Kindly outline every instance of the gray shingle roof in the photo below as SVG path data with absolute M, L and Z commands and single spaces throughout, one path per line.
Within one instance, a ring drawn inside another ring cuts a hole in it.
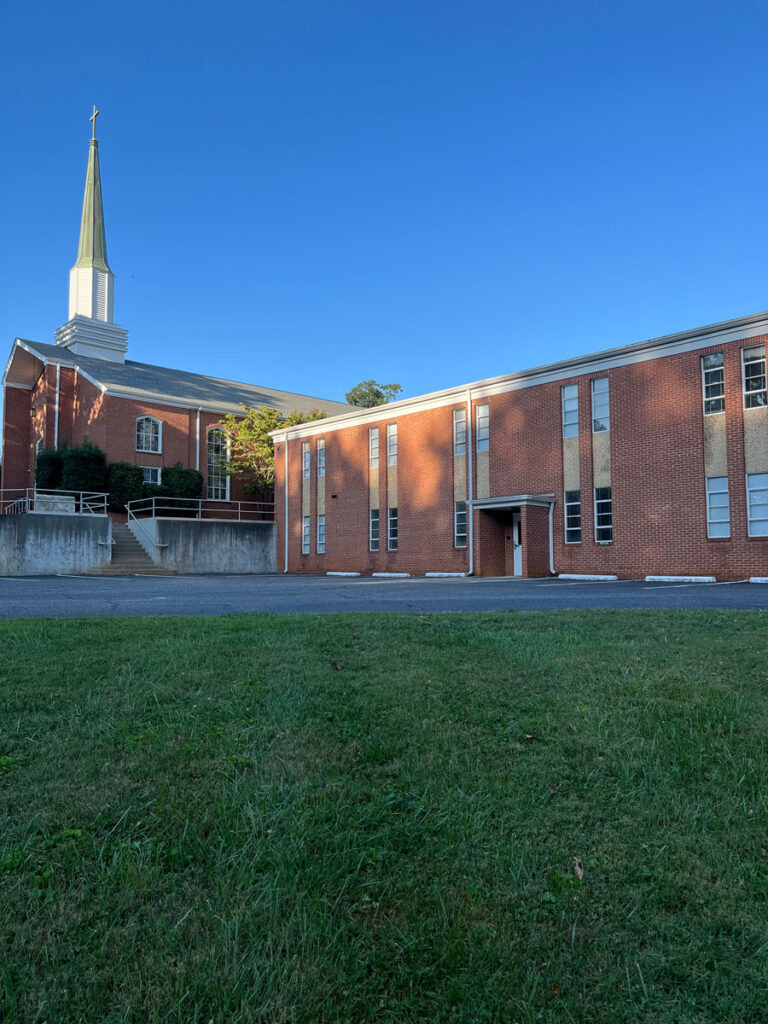
M 127 360 L 122 363 L 77 355 L 62 347 L 25 340 L 23 344 L 51 363 L 76 366 L 105 387 L 109 395 L 117 395 L 145 401 L 161 403 L 165 402 L 222 413 L 241 413 L 240 403 L 253 407 L 271 406 L 284 414 L 295 411 L 302 412 L 319 409 L 330 416 L 350 411 L 354 408 L 346 403 L 196 374 L 190 372 Z

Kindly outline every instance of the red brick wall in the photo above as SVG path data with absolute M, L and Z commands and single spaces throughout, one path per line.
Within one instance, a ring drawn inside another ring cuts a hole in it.
M 1 488 L 8 490 L 31 487 L 33 482 L 30 478 L 29 468 L 31 391 L 7 386 L 4 390 L 3 421 L 2 476 Z
M 740 348 L 767 339 L 758 338 L 641 362 L 481 399 L 490 405 L 490 496 L 553 493 L 556 499 L 553 524 L 556 572 L 609 573 L 631 578 L 648 574 L 704 574 L 726 579 L 768 574 L 768 539 L 747 538 Z M 326 433 L 327 470 L 326 555 L 300 555 L 301 482 L 300 439 L 289 441 L 289 567 L 291 571 L 465 571 L 468 553 L 453 549 L 452 407 L 398 416 L 399 551 L 386 551 L 386 423 L 392 420 L 383 408 L 379 423 L 381 447 L 381 551 L 368 553 L 368 431 L 371 421 Z M 722 351 L 725 357 L 726 415 L 731 512 L 731 540 L 707 539 L 703 435 L 701 357 L 708 351 Z M 614 543 L 600 546 L 594 539 L 590 380 L 597 376 L 610 378 L 610 434 Z M 579 389 L 579 446 L 582 510 L 582 543 L 564 544 L 561 386 L 576 382 Z M 547 510 L 523 506 L 524 573 L 539 574 L 549 572 Z M 475 571 L 495 574 L 504 561 L 492 515 L 476 512 Z M 313 436 L 312 551 L 316 544 L 316 510 L 314 498 L 315 440 Z M 278 522 L 283 518 L 282 498 L 278 497 Z

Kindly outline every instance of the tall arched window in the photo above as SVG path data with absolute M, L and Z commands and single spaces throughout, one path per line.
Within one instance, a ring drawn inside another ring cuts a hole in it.
M 229 477 L 223 468 L 228 460 L 228 454 L 226 438 L 224 432 L 218 428 L 211 428 L 208 433 L 207 456 L 207 498 L 213 500 L 229 500 Z
M 140 452 L 148 452 L 161 453 L 161 422 L 153 417 L 149 416 L 143 416 L 136 419 L 136 450 Z

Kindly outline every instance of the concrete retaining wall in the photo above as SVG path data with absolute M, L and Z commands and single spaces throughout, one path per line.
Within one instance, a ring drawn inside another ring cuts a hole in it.
M 150 556 L 158 565 L 182 573 L 271 573 L 276 571 L 276 527 L 274 522 L 256 522 L 182 519 L 161 517 L 130 520 L 128 526 Z
M 80 573 L 98 570 L 111 561 L 111 521 L 106 515 L 87 515 L 26 513 L 0 516 L 0 576 L 49 575 L 60 573 Z

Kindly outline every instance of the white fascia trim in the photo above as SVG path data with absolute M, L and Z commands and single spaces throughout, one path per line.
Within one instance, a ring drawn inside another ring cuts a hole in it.
M 558 579 L 581 581 L 609 581 L 613 582 L 618 580 L 617 575 L 589 574 L 574 574 L 560 573 L 558 575 Z
M 329 432 L 372 420 L 383 421 L 448 405 L 459 405 L 464 401 L 467 389 L 471 387 L 473 400 L 579 376 L 588 373 L 598 373 L 614 368 L 768 334 L 768 312 L 757 314 L 608 350 L 494 378 L 484 380 L 368 409 L 363 409 L 318 421 L 323 427 L 306 424 L 278 430 L 271 434 L 273 440 L 297 439 L 312 436 L 319 432 Z
M 644 582 L 659 582 L 682 583 L 715 583 L 717 579 L 713 576 L 697 576 L 675 575 L 647 575 Z
M 42 362 L 44 366 L 53 365 L 57 365 L 73 369 L 92 384 L 103 393 L 107 393 L 107 386 L 93 377 L 79 366 L 76 362 L 64 359 L 51 359 L 43 355 L 36 350 L 33 343 L 30 345 L 17 338 L 16 344 Z

